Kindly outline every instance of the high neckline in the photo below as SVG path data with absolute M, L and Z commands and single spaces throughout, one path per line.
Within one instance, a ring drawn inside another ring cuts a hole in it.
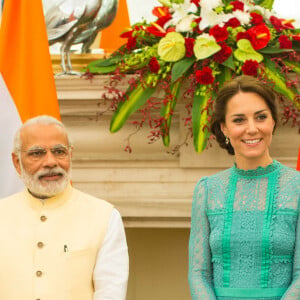
M 251 169 L 247 170 L 239 169 L 236 165 L 235 163 L 233 167 L 232 167 L 234 172 L 241 176 L 248 177 L 253 177 L 266 176 L 278 169 L 279 169 L 281 165 L 278 161 L 274 160 L 273 161 L 273 162 L 265 167 L 263 167 L 259 166 L 259 167 L 255 169 Z

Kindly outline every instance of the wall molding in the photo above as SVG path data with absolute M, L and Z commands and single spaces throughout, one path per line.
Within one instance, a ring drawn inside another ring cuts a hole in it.
M 124 151 L 126 137 L 136 130 L 129 122 L 118 132 L 112 135 L 109 131 L 109 124 L 112 113 L 109 109 L 109 103 L 103 99 L 103 93 L 109 82 L 109 76 L 99 75 L 90 80 L 76 76 L 56 76 L 56 86 L 62 120 L 67 128 L 74 146 L 73 161 L 73 185 L 86 192 L 112 202 L 121 213 L 126 227 L 163 227 L 186 228 L 190 226 L 190 215 L 192 195 L 195 184 L 201 177 L 213 174 L 232 165 L 234 159 L 216 145 L 200 154 L 195 153 L 191 139 L 188 146 L 181 147 L 177 155 L 168 154 L 171 148 L 183 141 L 186 135 L 186 129 L 180 121 L 185 113 L 183 104 L 179 104 L 173 118 L 171 141 L 171 146 L 169 150 L 164 147 L 160 140 L 153 144 L 148 144 L 147 137 L 149 130 L 146 126 L 131 138 L 133 151 L 130 155 Z M 296 129 L 288 126 L 279 126 L 273 140 L 271 152 L 274 158 L 291 167 L 295 167 L 299 144 L 299 136 Z M 126 77 L 120 85 L 121 89 L 126 90 L 127 84 Z M 132 118 L 139 118 L 138 114 Z

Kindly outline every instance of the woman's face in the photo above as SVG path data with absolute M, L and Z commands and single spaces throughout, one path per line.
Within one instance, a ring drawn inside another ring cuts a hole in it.
M 275 124 L 270 109 L 262 97 L 252 92 L 239 92 L 228 101 L 226 106 L 225 123 L 221 124 L 221 128 L 224 135 L 228 137 L 233 148 L 234 148 L 237 166 L 242 169 L 253 169 L 259 166 L 266 166 L 272 162 L 272 160 L 269 154 L 269 149 L 272 139 L 272 134 Z

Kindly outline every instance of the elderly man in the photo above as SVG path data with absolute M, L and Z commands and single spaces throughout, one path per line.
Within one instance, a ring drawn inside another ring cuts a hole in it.
M 121 218 L 117 210 L 109 203 L 81 192 L 70 185 L 72 148 L 64 124 L 51 117 L 45 115 L 28 120 L 16 133 L 12 157 L 14 165 L 26 187 L 24 191 L 0 200 L 0 299 L 8 300 L 125 300 L 128 276 L 128 252 L 124 230 Z

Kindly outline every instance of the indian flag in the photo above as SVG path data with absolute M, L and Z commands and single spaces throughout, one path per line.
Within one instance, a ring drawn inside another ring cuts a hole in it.
M 14 135 L 17 129 L 23 122 L 32 117 L 39 115 L 47 114 L 60 119 L 59 109 L 48 43 L 46 28 L 41 0 L 5 0 L 2 15 L 2 19 L 0 31 L 0 147 L 0 198 L 4 197 L 18 191 L 23 187 L 11 161 L 11 155 Z

